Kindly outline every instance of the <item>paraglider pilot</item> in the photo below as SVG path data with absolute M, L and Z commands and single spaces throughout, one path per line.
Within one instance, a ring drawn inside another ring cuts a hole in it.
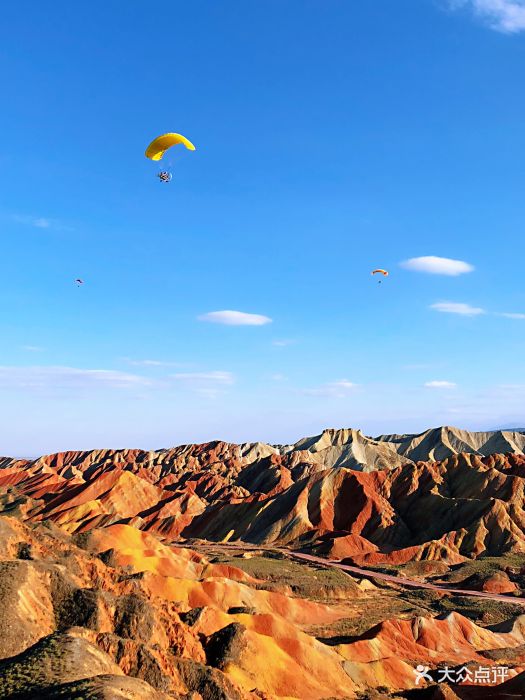
M 182 144 L 190 151 L 194 151 L 195 147 L 187 138 L 180 134 L 174 133 L 167 133 L 156 138 L 151 142 L 146 150 L 145 155 L 149 160 L 157 161 L 161 160 L 165 152 L 175 145 Z M 173 175 L 167 170 L 160 171 L 157 175 L 161 182 L 167 183 L 171 181 Z

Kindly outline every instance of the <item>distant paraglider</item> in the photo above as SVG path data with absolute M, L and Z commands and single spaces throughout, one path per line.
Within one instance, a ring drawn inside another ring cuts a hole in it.
M 84 284 L 83 280 L 79 278 L 75 279 L 76 286 L 78 287 Z
M 379 268 L 374 270 L 373 270 L 371 274 L 373 275 L 377 275 L 379 274 L 385 276 L 383 277 L 387 277 L 389 274 L 389 272 L 388 271 L 384 269 Z M 380 278 L 378 283 L 381 284 L 382 280 Z
M 187 138 L 180 134 L 174 133 L 167 133 L 156 138 L 150 143 L 145 152 L 145 156 L 149 159 L 154 161 L 158 161 L 162 159 L 167 150 L 176 145 L 184 145 L 188 150 L 195 151 L 195 147 Z M 172 176 L 168 169 L 158 172 L 157 176 L 161 182 L 167 183 L 171 181 Z

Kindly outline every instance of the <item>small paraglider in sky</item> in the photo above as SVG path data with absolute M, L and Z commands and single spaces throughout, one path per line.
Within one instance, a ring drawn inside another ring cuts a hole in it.
M 377 275 L 379 274 L 385 276 L 383 277 L 387 277 L 389 274 L 389 272 L 388 271 L 384 269 L 379 268 L 374 270 L 373 270 L 371 274 L 373 275 Z M 382 280 L 380 278 L 378 283 L 381 284 Z
M 75 282 L 77 286 L 78 287 L 79 287 L 84 284 L 83 280 L 79 278 L 77 278 L 76 280 L 75 278 Z
M 176 145 L 184 145 L 188 150 L 195 151 L 195 147 L 187 138 L 180 134 L 174 133 L 167 133 L 156 138 L 150 143 L 145 152 L 145 156 L 149 159 L 155 161 L 160 161 L 168 149 Z M 161 182 L 167 183 L 171 181 L 172 176 L 169 169 L 160 171 L 157 175 Z

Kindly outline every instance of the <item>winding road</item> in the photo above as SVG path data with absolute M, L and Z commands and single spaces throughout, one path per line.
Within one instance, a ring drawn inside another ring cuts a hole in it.
M 210 543 L 214 549 L 237 550 L 244 551 L 257 550 L 278 553 L 292 559 L 338 569 L 361 578 L 383 581 L 400 586 L 437 591 L 444 594 L 474 597 L 517 605 L 525 606 L 525 597 L 520 597 L 458 588 L 419 581 L 402 576 L 396 576 L 379 572 L 372 570 L 342 563 L 340 560 L 331 560 L 316 556 L 279 547 L 233 543 Z
M 339 569 L 363 578 L 382 580 L 388 582 L 392 582 L 398 585 L 422 589 L 434 590 L 447 594 L 470 596 L 483 598 L 512 604 L 525 605 L 525 598 L 511 596 L 500 594 L 494 594 L 478 591 L 450 587 L 418 581 L 401 576 L 395 576 L 345 564 L 340 561 L 334 560 L 329 560 L 309 554 L 291 551 L 283 549 L 279 549 L 280 552 L 291 558 Z

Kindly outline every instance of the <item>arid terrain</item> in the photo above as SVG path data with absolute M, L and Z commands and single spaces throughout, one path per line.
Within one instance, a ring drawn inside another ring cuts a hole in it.
M 0 694 L 1 698 L 35 698 L 184 698 L 188 700 L 328 700 L 348 698 L 466 699 L 525 698 L 525 436 L 521 431 L 473 433 L 452 428 L 438 428 L 419 435 L 392 435 L 370 438 L 355 430 L 329 430 L 291 445 L 209 443 L 156 451 L 118 450 L 61 453 L 32 460 L 0 458 Z M 461 668 L 486 669 L 485 681 L 439 679 L 445 666 L 458 675 Z M 427 668 L 427 678 L 416 684 L 418 664 Z

